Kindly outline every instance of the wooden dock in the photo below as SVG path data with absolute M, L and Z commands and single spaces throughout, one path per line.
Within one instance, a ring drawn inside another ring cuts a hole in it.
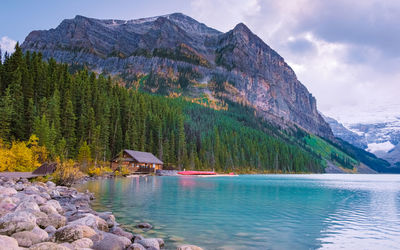
M 32 174 L 32 172 L 0 172 L 0 177 L 5 177 L 13 179 L 25 178 L 28 179 L 36 177 L 41 176 L 41 175 Z

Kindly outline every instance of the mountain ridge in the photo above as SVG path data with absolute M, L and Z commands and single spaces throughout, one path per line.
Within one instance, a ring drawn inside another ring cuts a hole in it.
M 192 90 L 196 82 L 204 82 L 206 90 L 195 90 L 202 95 L 210 95 L 209 98 L 227 99 L 236 102 L 245 103 L 255 108 L 258 115 L 280 126 L 291 126 L 295 124 L 310 132 L 331 139 L 335 139 L 329 126 L 318 113 L 315 99 L 298 80 L 294 72 L 279 54 L 266 44 L 243 23 L 237 25 L 230 31 L 223 33 L 209 27 L 181 13 L 175 13 L 167 15 L 126 21 L 110 19 L 104 20 L 77 16 L 73 19 L 65 19 L 57 28 L 46 31 L 32 31 L 21 46 L 24 51 L 40 51 L 45 59 L 54 58 L 59 62 L 84 65 L 97 72 L 106 72 L 127 79 L 131 77 L 137 80 L 141 76 L 154 72 L 164 80 L 152 86 L 152 92 L 169 94 L 181 91 L 186 94 L 180 83 L 175 82 L 182 74 L 178 71 L 183 68 L 194 73 L 187 80 Z M 147 85 L 143 89 L 150 89 Z

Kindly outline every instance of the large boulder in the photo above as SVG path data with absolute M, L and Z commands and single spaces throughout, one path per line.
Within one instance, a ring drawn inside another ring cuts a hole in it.
M 46 184 L 46 185 L 48 188 L 52 188 L 52 189 L 56 187 L 56 184 L 55 183 L 51 181 L 47 181 Z
M 92 228 L 91 228 L 85 225 L 68 225 L 58 229 L 55 234 L 57 240 L 63 242 L 63 241 L 72 242 L 82 238 L 89 238 L 97 234 L 96 233 Z
M 22 232 L 18 232 L 13 234 L 12 237 L 16 239 L 18 243 L 19 246 L 24 247 L 30 247 L 35 244 L 42 242 L 44 242 L 43 241 L 40 236 L 30 231 L 24 231 Z
M 72 250 L 69 248 L 55 243 L 49 242 L 42 242 L 44 243 L 39 243 L 34 245 L 29 248 L 31 250 Z
M 29 231 L 33 229 L 36 225 L 36 217 L 31 213 L 24 211 L 17 211 L 15 212 L 9 213 L 0 218 L 0 234 L 5 234 L 10 235 L 17 232 L 25 231 Z
M 40 206 L 40 211 L 41 211 L 47 214 L 58 214 L 58 213 L 56 208 L 49 204 L 45 204 Z
M 110 212 L 101 212 L 103 213 L 98 213 L 98 216 L 107 222 L 109 228 L 110 228 L 114 227 L 116 223 L 114 215 Z
M 3 250 L 18 250 L 21 248 L 19 248 L 17 240 L 11 237 L 5 236 L 0 235 L 0 249 Z
M 113 227 L 110 232 L 119 236 L 122 236 L 128 238 L 130 240 L 132 240 L 133 236 L 133 234 L 129 232 L 124 231 L 122 228 L 118 227 Z
M 55 200 L 49 200 L 45 203 L 52 206 L 53 206 L 59 214 L 63 214 L 64 212 L 64 211 L 59 202 Z
M 24 201 L 20 203 L 15 210 L 16 211 L 40 211 L 40 209 L 39 207 L 35 202 L 31 201 Z
M 41 227 L 36 226 L 35 228 L 31 230 L 31 232 L 36 234 L 43 240 L 41 241 L 46 241 L 49 237 L 49 235 L 47 231 L 40 228 Z
M 137 243 L 134 243 L 130 245 L 127 249 L 128 250 L 145 250 L 147 249 L 143 246 Z
M 45 228 L 49 226 L 54 226 L 52 227 L 59 228 L 65 226 L 67 222 L 67 220 L 65 217 L 58 214 L 48 214 L 47 217 L 38 218 L 37 220 L 37 224 L 42 228 Z
M 92 237 L 94 244 L 92 247 L 93 249 L 98 250 L 122 250 L 126 248 L 131 245 L 132 242 L 128 239 L 124 237 L 105 232 L 101 232 L 96 236 L 101 236 L 99 237 Z
M 178 246 L 177 249 L 178 250 L 203 250 L 203 248 L 193 245 L 180 245 L 182 246 Z
M 73 249 L 87 248 L 91 248 L 93 245 L 93 241 L 91 239 L 87 238 L 84 238 L 77 240 L 71 243 L 71 245 L 75 248 Z
M 15 202 L 14 202 L 13 198 L 9 197 L 3 197 L 5 198 L 0 198 L 0 217 L 8 213 L 13 210 L 16 206 Z
M 145 238 L 147 239 L 139 240 L 136 242 L 142 245 L 146 248 L 149 248 L 160 249 L 160 247 L 158 239 L 154 238 Z
M 29 186 L 25 188 L 23 192 L 26 194 L 30 195 L 35 194 L 40 194 L 40 192 L 38 188 L 34 186 Z
M 11 196 L 17 194 L 17 192 L 14 188 L 8 187 L 0 187 L 0 196 Z
M 85 214 L 82 218 L 69 222 L 70 225 L 84 225 L 103 231 L 108 232 L 108 226 L 107 222 L 99 217 L 92 214 Z

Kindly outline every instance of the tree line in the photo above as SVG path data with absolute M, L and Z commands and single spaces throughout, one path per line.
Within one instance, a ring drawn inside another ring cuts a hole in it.
M 40 53 L 23 52 L 17 43 L 14 54 L 6 54 L 0 61 L 0 137 L 4 143 L 10 145 L 15 141 L 27 141 L 33 133 L 39 138 L 39 144 L 47 149 L 49 159 L 78 159 L 85 152 L 90 155 L 95 162 L 109 160 L 124 148 L 152 152 L 168 165 L 176 168 L 197 169 L 214 169 L 218 171 L 317 172 L 322 171 L 320 160 L 299 146 L 289 142 L 276 135 L 269 124 L 256 118 L 252 109 L 234 105 L 227 111 L 217 111 L 186 101 L 181 98 L 169 98 L 164 96 L 151 94 L 117 85 L 108 75 L 98 75 L 85 69 L 72 71 L 68 65 L 58 63 L 52 59 L 44 61 Z M 153 71 L 145 83 L 151 85 L 154 78 Z

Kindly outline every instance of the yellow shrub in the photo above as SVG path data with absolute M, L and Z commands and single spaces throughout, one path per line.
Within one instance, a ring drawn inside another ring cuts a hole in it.
M 46 148 L 38 145 L 38 138 L 33 134 L 27 142 L 21 141 L 13 141 L 11 146 L 6 145 L 1 139 L 0 142 L 0 171 L 13 171 L 28 172 L 32 171 L 41 165 L 45 161 L 47 160 L 47 152 Z
M 61 163 L 59 162 L 56 170 L 53 174 L 54 182 L 58 185 L 71 186 L 74 182 L 80 178 L 81 178 L 85 175 L 79 170 L 79 165 L 77 164 L 72 160 L 71 160 L 66 161 Z

